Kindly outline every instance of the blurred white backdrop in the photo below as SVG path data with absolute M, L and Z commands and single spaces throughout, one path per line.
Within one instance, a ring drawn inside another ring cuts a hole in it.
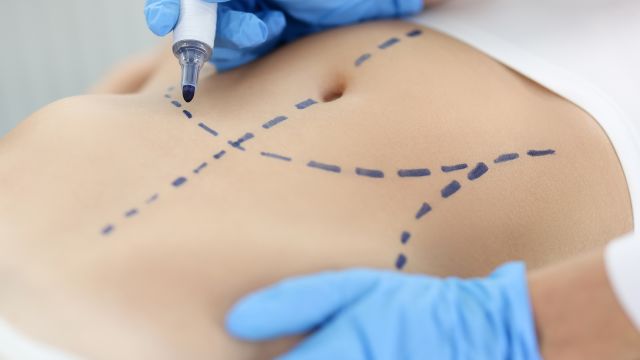
M 69 96 L 81 94 L 114 64 L 130 55 L 153 47 L 159 41 L 146 28 L 143 15 L 144 0 L 1 0 L 0 20 L 0 137 L 31 113 L 54 100 Z

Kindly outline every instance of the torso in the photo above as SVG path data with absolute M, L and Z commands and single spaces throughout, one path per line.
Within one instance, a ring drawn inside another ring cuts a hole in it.
M 500 263 L 513 259 L 524 259 L 530 267 L 538 267 L 601 244 L 632 229 L 631 210 L 625 180 L 611 143 L 595 121 L 574 105 L 455 40 L 423 28 L 420 36 L 407 36 L 416 26 L 400 22 L 381 22 L 332 31 L 300 41 L 240 70 L 204 78 L 195 102 L 188 105 L 166 87 L 176 83 L 177 65 L 171 57 L 143 92 L 134 96 L 101 96 L 66 99 L 39 111 L 0 144 L 0 314 L 34 337 L 92 358 L 253 358 L 264 348 L 235 342 L 223 332 L 224 313 L 237 298 L 251 290 L 290 275 L 356 266 L 398 270 L 439 275 L 481 276 Z M 469 176 L 480 161 L 487 165 L 488 171 L 472 181 Z M 228 144 L 250 132 L 254 137 L 241 144 L 245 151 Z M 461 189 L 444 198 L 442 190 L 456 180 Z M 441 166 L 468 164 L 467 168 L 443 173 Z M 553 155 L 529 156 L 529 150 L 555 150 Z M 304 109 L 295 107 L 308 98 L 319 102 Z M 377 46 L 394 37 L 400 41 L 382 50 Z M 290 157 L 291 161 L 264 156 L 262 151 Z M 354 63 L 364 54 L 372 55 L 358 66 Z M 220 134 L 216 137 L 198 124 L 202 123 Z M 172 183 L 183 176 L 187 180 L 178 187 Z M 308 166 L 311 161 L 337 167 Z M 280 115 L 288 120 L 266 124 Z M 218 160 L 212 156 L 223 150 L 227 153 Z M 193 173 L 205 161 L 207 166 Z

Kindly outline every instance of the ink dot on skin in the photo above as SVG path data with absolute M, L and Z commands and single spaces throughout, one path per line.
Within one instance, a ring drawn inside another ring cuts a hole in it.
M 182 104 L 176 100 L 174 100 L 171 102 L 175 107 L 179 108 L 183 105 Z
M 410 241 L 411 234 L 409 232 L 405 231 L 403 231 L 401 235 L 401 243 L 404 244 L 408 243 L 409 239 Z
M 383 172 L 379 170 L 360 168 L 356 168 L 356 174 L 360 176 L 368 177 L 373 178 L 384 178 L 384 172 Z
M 406 34 L 409 37 L 415 37 L 420 36 L 423 32 L 423 31 L 419 29 L 416 29 L 411 31 Z
M 227 151 L 223 150 L 219 152 L 212 156 L 216 159 L 217 160 L 218 160 L 222 158 L 226 153 L 226 152 Z
M 138 210 L 134 208 L 130 210 L 125 213 L 125 217 L 129 218 L 134 216 L 138 214 Z
M 198 124 L 198 127 L 205 131 L 211 135 L 213 136 L 217 136 L 219 135 L 218 132 L 211 128 L 202 122 Z
M 383 50 L 388 48 L 400 42 L 400 39 L 394 37 L 387 40 L 378 46 L 379 48 Z
M 192 113 L 187 110 L 183 110 L 183 114 L 189 119 L 191 119 L 193 117 Z
M 285 156 L 273 153 L 267 152 L 261 152 L 261 156 L 279 160 L 285 161 L 289 162 L 293 160 L 291 159 L 293 158 Z
M 468 179 L 472 181 L 477 179 L 484 175 L 489 169 L 487 165 L 485 163 L 481 162 L 477 164 L 475 168 L 470 171 L 468 175 Z
M 326 164 L 314 161 L 310 161 L 307 165 L 309 167 L 318 169 L 330 172 L 339 173 L 341 172 L 341 168 L 339 166 L 335 165 Z
M 421 169 L 409 169 L 399 170 L 398 172 L 398 176 L 401 177 L 422 177 L 431 175 L 431 173 L 429 169 L 425 168 Z
M 463 164 L 459 164 L 447 166 L 442 166 L 441 168 L 442 172 L 444 172 L 446 173 L 465 169 L 469 166 L 465 163 L 461 163 Z
M 461 188 L 461 184 L 457 181 L 454 180 L 446 186 L 441 190 L 441 194 L 443 198 L 447 198 L 456 193 Z
M 159 194 L 155 194 L 150 197 L 150 198 L 146 200 L 146 204 L 151 204 L 158 200 Z
M 318 102 L 313 99 L 310 98 L 308 99 L 297 104 L 296 103 L 296 108 L 302 110 L 314 105 Z
M 427 214 L 432 210 L 432 207 L 426 202 L 422 204 L 420 208 L 417 212 L 415 216 L 416 219 L 418 220 L 425 216 Z
M 402 270 L 405 266 L 407 262 L 407 259 L 405 255 L 401 253 L 402 254 L 399 254 L 396 260 L 395 266 L 398 270 Z
M 268 121 L 261 126 L 265 129 L 269 129 L 275 126 L 288 119 L 286 116 L 278 116 L 273 119 Z
M 369 53 L 365 53 L 356 59 L 355 64 L 356 67 L 358 67 L 371 58 L 373 56 Z
M 115 229 L 114 225 L 108 224 L 110 225 L 106 225 L 101 231 L 101 234 L 107 236 L 105 235 L 110 235 L 114 230 Z
M 175 86 L 171 86 L 167 88 L 167 92 L 173 92 L 175 90 Z
M 517 153 L 508 153 L 506 154 L 502 154 L 495 159 L 494 162 L 495 163 L 501 163 L 510 161 L 515 160 L 519 158 L 519 154 Z
M 182 186 L 183 184 L 187 182 L 187 179 L 184 177 L 180 177 L 178 178 L 172 182 L 172 185 L 177 188 L 178 187 Z
M 208 166 L 208 163 L 206 162 L 204 162 L 195 169 L 193 171 L 194 174 L 198 174 Z
M 547 149 L 545 150 L 529 150 L 527 153 L 529 156 L 534 157 L 551 155 L 555 154 L 555 150 L 551 149 Z
M 171 95 L 169 94 L 165 94 L 164 97 L 168 99 L 171 99 Z

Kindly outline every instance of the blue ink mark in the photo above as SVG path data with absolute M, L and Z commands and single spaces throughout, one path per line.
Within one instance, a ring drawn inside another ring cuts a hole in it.
M 517 153 L 508 153 L 506 154 L 502 154 L 495 159 L 494 162 L 495 163 L 501 163 L 510 161 L 515 160 L 519 158 L 519 154 Z
M 157 194 L 152 195 L 149 199 L 146 200 L 146 204 L 151 204 L 153 203 L 158 199 L 159 195 L 159 194 L 155 193 Z
M 205 124 L 201 122 L 201 123 L 198 124 L 199 127 L 204 130 L 210 134 L 214 136 L 218 136 L 218 132 L 209 127 Z
M 171 95 L 169 94 L 165 94 L 164 97 L 168 99 L 171 99 Z
M 542 156 L 551 155 L 555 154 L 555 150 L 549 149 L 545 149 L 547 150 L 530 150 L 526 153 L 530 156 L 535 157 Z
M 318 103 L 314 100 L 310 98 L 304 101 L 297 104 L 296 103 L 296 108 L 302 110 L 307 108 Z
M 246 134 L 239 138 L 238 140 L 234 141 L 228 141 L 228 144 L 233 147 L 240 150 L 245 151 L 246 149 L 241 145 L 245 142 L 250 140 L 254 138 L 254 134 L 250 133 L 246 133 Z
M 219 152 L 216 154 L 212 156 L 217 160 L 221 159 L 226 153 L 226 152 L 227 151 L 223 150 Z
M 183 110 L 183 114 L 189 119 L 191 119 L 193 117 L 192 113 L 187 110 Z
M 416 214 L 415 217 L 417 220 L 421 219 L 421 218 L 432 210 L 432 207 L 426 202 L 422 204 L 421 207 Z
M 182 106 L 181 103 L 176 100 L 174 100 L 171 102 L 175 107 L 180 108 Z
M 202 164 L 197 167 L 197 168 L 193 170 L 193 173 L 198 174 L 208 166 L 208 164 L 207 162 L 203 162 Z
M 398 172 L 398 176 L 401 177 L 422 177 L 431 175 L 431 173 L 429 169 L 425 168 L 421 169 L 409 169 L 399 170 Z
M 378 46 L 381 49 L 386 49 L 396 44 L 401 41 L 397 38 L 393 37 L 384 42 Z
M 307 165 L 309 167 L 315 168 L 327 171 L 336 173 L 340 173 L 341 172 L 341 168 L 339 166 L 327 164 L 322 163 L 314 161 L 310 161 Z
M 402 270 L 406 264 L 407 260 L 406 256 L 402 253 L 398 255 L 395 265 L 398 270 Z
M 384 172 L 379 170 L 360 168 L 356 168 L 355 171 L 357 175 L 362 176 L 374 178 L 384 178 Z
M 288 117 L 284 116 L 279 116 L 275 118 L 271 120 L 270 120 L 261 126 L 265 129 L 269 129 L 288 119 Z
M 115 229 L 114 225 L 108 224 L 110 225 L 105 226 L 101 231 L 101 234 L 106 236 L 107 235 L 111 234 L 114 230 Z
M 415 37 L 420 36 L 423 32 L 423 31 L 419 29 L 416 29 L 411 31 L 406 34 L 409 37 Z
M 409 240 L 411 236 L 411 234 L 407 231 L 403 231 L 401 235 L 401 242 L 402 244 L 406 244 Z
M 262 156 L 280 160 L 284 161 L 288 161 L 288 162 L 292 160 L 290 157 L 283 156 L 278 154 L 267 152 L 261 152 L 261 154 Z
M 172 185 L 175 187 L 179 187 L 185 183 L 186 183 L 187 179 L 184 177 L 180 177 L 178 178 L 172 182 Z
M 446 186 L 441 190 L 441 194 L 443 198 L 447 198 L 456 193 L 461 188 L 461 184 L 457 181 L 453 180 L 451 183 Z
M 448 166 L 442 166 L 441 168 L 442 172 L 448 173 L 449 172 L 457 171 L 460 170 L 465 169 L 469 166 L 465 163 L 461 163 L 463 164 L 459 164 Z
M 489 169 L 487 165 L 485 163 L 481 162 L 477 164 L 475 168 L 471 170 L 468 174 L 468 179 L 472 181 L 477 179 L 484 175 Z
M 366 53 L 357 58 L 355 62 L 355 66 L 358 67 L 371 58 L 373 56 L 369 53 Z
M 134 216 L 138 214 L 138 209 L 134 209 L 136 208 L 130 210 L 125 213 L 125 217 L 129 218 Z
M 175 90 L 175 87 L 173 86 L 171 86 L 167 88 L 167 92 L 171 92 Z

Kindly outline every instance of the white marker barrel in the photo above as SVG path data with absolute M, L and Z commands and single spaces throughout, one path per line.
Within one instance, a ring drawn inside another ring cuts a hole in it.
M 181 6 L 179 19 L 174 31 L 174 44 L 180 41 L 193 40 L 201 42 L 207 45 L 212 49 L 214 48 L 215 34 L 217 23 L 217 3 L 209 3 L 202 0 L 181 0 Z

